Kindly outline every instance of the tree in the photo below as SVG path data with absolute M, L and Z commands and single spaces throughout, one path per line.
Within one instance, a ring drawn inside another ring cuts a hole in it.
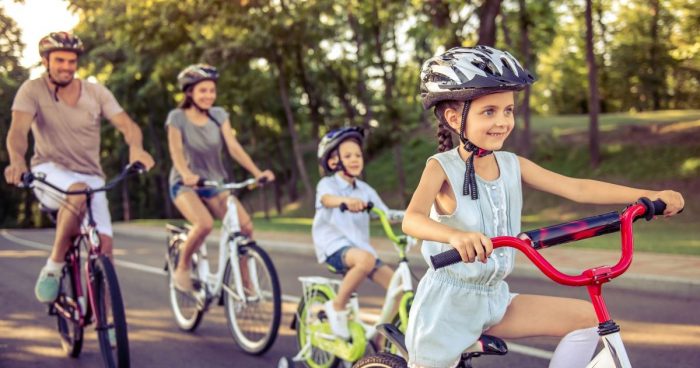
M 592 0 L 586 0 L 585 18 L 586 20 L 586 59 L 588 67 L 589 99 L 588 98 L 589 121 L 589 151 L 591 166 L 596 167 L 600 162 L 599 133 L 598 123 L 599 105 L 599 101 L 597 77 L 597 69 L 595 57 L 593 49 L 593 34 L 592 11 Z

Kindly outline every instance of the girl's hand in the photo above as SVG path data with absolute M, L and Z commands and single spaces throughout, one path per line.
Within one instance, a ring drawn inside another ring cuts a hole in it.
M 476 232 L 459 232 L 449 238 L 449 244 L 459 251 L 463 261 L 467 263 L 475 262 L 477 260 L 486 263 L 493 250 L 491 239 L 480 233 Z
M 352 212 L 360 212 L 364 210 L 367 206 L 367 204 L 363 201 L 359 199 L 353 198 L 347 198 L 343 201 L 347 206 L 349 211 Z
M 664 216 L 667 217 L 672 216 L 678 213 L 684 206 L 684 200 L 682 195 L 678 192 L 670 190 L 663 190 L 665 191 L 660 191 L 653 194 L 650 199 L 653 200 L 659 199 L 666 203 L 666 208 L 664 212 Z
M 197 186 L 197 184 L 200 178 L 199 175 L 197 175 L 192 173 L 182 174 L 182 181 L 184 185 L 188 186 L 193 187 Z
M 259 181 L 260 179 L 264 177 L 269 182 L 271 182 L 275 180 L 275 176 L 273 172 L 269 170 L 265 170 L 261 172 L 254 178 Z

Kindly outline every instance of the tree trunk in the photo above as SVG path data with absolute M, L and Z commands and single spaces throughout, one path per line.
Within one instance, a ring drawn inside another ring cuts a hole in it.
M 477 11 L 480 22 L 478 36 L 478 45 L 494 46 L 496 41 L 496 18 L 500 12 L 501 0 L 485 0 L 481 7 Z
M 164 153 L 163 142 L 164 140 L 158 138 L 153 125 L 158 124 L 158 120 L 155 116 L 154 112 L 150 112 L 147 126 L 149 135 L 154 138 L 150 141 L 154 144 L 154 149 L 153 153 L 156 164 L 154 172 L 155 175 L 151 175 L 151 179 L 156 181 L 156 187 L 160 188 L 159 192 L 163 206 L 158 210 L 166 212 L 159 212 L 160 216 L 165 216 L 165 218 L 173 218 L 173 203 L 169 196 L 169 185 L 168 181 L 169 173 L 168 157 Z M 167 137 L 164 141 L 167 142 Z
M 600 162 L 599 133 L 598 115 L 599 113 L 599 100 L 597 80 L 597 70 L 595 56 L 593 50 L 592 4 L 592 0 L 586 0 L 585 18 L 586 26 L 586 57 L 588 68 L 589 96 L 588 100 L 589 118 L 589 145 L 590 163 L 592 167 L 597 167 Z
M 276 55 L 276 62 L 279 74 L 278 77 L 278 84 L 280 96 L 284 109 L 291 141 L 296 166 L 304 188 L 307 202 L 313 205 L 314 201 L 314 194 L 308 177 L 299 143 L 298 133 L 296 129 L 288 93 L 288 88 L 284 65 L 279 55 Z
M 295 50 L 295 59 L 297 67 L 298 76 L 301 82 L 303 88 L 308 97 L 308 105 L 310 112 L 310 119 L 312 123 L 311 136 L 314 141 L 314 146 L 318 146 L 319 136 L 319 127 L 325 124 L 322 114 L 320 113 L 321 99 L 318 95 L 315 88 L 310 82 L 302 54 L 302 46 L 300 43 Z
M 519 0 L 519 9 L 520 45 L 521 53 L 525 69 L 530 70 L 531 48 L 529 37 L 529 31 L 531 23 L 527 10 L 526 0 Z M 523 128 L 520 137 L 520 148 L 521 154 L 525 157 L 529 157 L 531 153 L 530 101 L 530 94 L 531 90 L 529 85 L 524 88 L 522 105 L 519 110 L 522 112 Z
M 659 55 L 660 51 L 658 34 L 659 22 L 660 5 L 659 0 L 652 0 L 651 5 L 652 21 L 650 27 L 650 35 L 651 41 L 650 50 L 650 65 L 653 67 L 659 64 Z M 652 82 L 650 86 L 651 91 L 652 109 L 656 111 L 661 109 L 661 92 L 664 88 L 664 84 L 663 77 L 659 77 L 659 71 L 653 70 L 650 78 Z
M 358 76 L 357 87 L 358 95 L 365 108 L 365 114 L 363 114 L 363 126 L 365 130 L 366 138 L 369 138 L 370 128 L 370 124 L 373 119 L 373 112 L 371 106 L 371 100 L 368 96 L 367 89 L 365 82 L 365 73 L 361 62 L 362 58 L 361 52 L 363 48 L 363 44 L 359 29 L 359 25 L 357 20 L 353 14 L 349 11 L 348 16 L 348 20 L 352 30 L 356 46 L 357 64 L 356 62 Z

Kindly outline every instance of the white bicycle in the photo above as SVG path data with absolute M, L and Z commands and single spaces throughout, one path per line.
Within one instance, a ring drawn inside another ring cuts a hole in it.
M 228 327 L 235 341 L 245 352 L 255 355 L 263 354 L 271 347 L 277 337 L 281 315 L 281 292 L 275 268 L 268 254 L 251 239 L 241 232 L 237 209 L 237 203 L 232 194 L 228 199 L 226 213 L 222 221 L 222 228 L 219 244 L 218 271 L 211 273 L 207 255 L 206 242 L 193 254 L 191 268 L 195 291 L 191 293 L 184 293 L 176 289 L 172 277 L 172 272 L 178 263 L 181 245 L 186 241 L 189 226 L 165 225 L 168 233 L 165 270 L 168 271 L 168 278 L 170 301 L 175 320 L 180 329 L 187 331 L 195 331 L 212 301 L 224 306 Z M 222 184 L 212 181 L 200 180 L 199 187 L 212 187 L 225 190 L 234 190 L 246 187 L 251 189 L 261 183 L 252 178 L 242 182 Z

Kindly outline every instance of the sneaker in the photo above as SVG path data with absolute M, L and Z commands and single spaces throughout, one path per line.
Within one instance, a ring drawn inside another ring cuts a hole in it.
M 325 310 L 331 329 L 334 334 L 340 338 L 347 340 L 350 336 L 348 325 L 348 310 L 336 311 L 333 305 L 333 301 L 327 301 L 324 305 Z
M 172 275 L 174 285 L 176 289 L 182 292 L 187 293 L 193 292 L 194 290 L 193 282 L 192 282 L 190 270 L 183 271 L 178 268 L 176 268 Z
M 35 295 L 38 300 L 43 303 L 52 303 L 58 297 L 60 282 L 60 277 L 61 271 L 48 270 L 45 266 L 40 273 L 35 286 Z
M 111 348 L 114 349 L 117 347 L 116 334 L 114 327 L 110 327 L 109 329 L 108 327 L 108 337 L 109 343 Z

